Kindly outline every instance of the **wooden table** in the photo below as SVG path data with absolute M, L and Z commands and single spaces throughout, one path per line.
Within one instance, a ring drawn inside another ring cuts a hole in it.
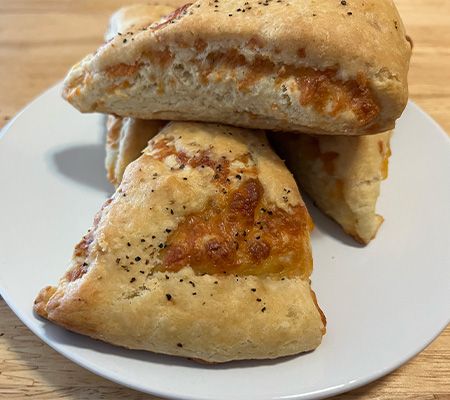
M 18 0 L 12 1 L 0 0 L 0 127 L 31 100 L 63 77 L 70 66 L 101 43 L 109 14 L 128 1 L 116 0 Z M 58 354 L 38 339 L 23 325 L 1 299 L 0 302 L 0 399 L 35 397 L 41 399 L 92 399 L 107 398 L 148 399 L 152 397 L 120 386 L 97 376 L 79 367 Z M 398 7 L 415 45 L 409 78 L 411 97 L 443 126 L 450 133 L 450 0 L 397 0 Z M 438 339 L 419 355 L 398 370 L 370 385 L 340 396 L 339 399 L 450 399 L 450 326 Z M 178 0 L 163 0 L 167 3 L 175 5 L 180 4 Z

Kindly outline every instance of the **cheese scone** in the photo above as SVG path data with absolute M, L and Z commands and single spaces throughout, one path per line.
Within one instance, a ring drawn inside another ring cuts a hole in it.
M 35 302 L 35 309 L 38 314 L 66 328 L 116 345 L 214 362 L 224 362 L 232 360 L 274 358 L 312 350 L 319 345 L 324 334 L 326 322 L 310 286 L 312 263 L 310 243 L 311 220 L 292 175 L 271 149 L 264 133 L 214 124 L 172 122 L 150 141 L 142 156 L 128 166 L 118 190 L 104 205 L 95 218 L 93 226 L 75 248 L 71 266 L 57 286 L 43 288 Z
M 221 1 L 199 0 L 191 5 L 187 4 L 154 24 L 126 32 L 122 32 L 73 67 L 64 81 L 63 97 L 82 112 L 97 112 L 148 119 L 211 121 L 246 127 L 320 134 L 358 135 L 381 132 L 392 128 L 405 107 L 408 95 L 407 78 L 411 47 L 405 36 L 403 24 L 392 0 L 341 1 L 321 0 L 240 1 L 236 0 Z
M 388 160 L 391 153 L 389 144 L 392 131 L 378 134 L 356 137 L 320 136 L 287 134 L 282 137 L 271 135 L 271 141 L 294 175 L 301 188 L 307 192 L 319 208 L 341 225 L 345 232 L 349 234 L 362 244 L 368 244 L 375 236 L 379 227 L 383 221 L 383 217 L 376 213 L 376 205 L 380 192 L 380 187 L 382 180 L 386 179 L 388 170 Z

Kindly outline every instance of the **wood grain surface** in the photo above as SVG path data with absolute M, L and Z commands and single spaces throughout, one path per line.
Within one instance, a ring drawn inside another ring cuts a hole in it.
M 134 1 L 116 0 L 75 1 L 63 0 L 0 0 L 0 126 L 4 125 L 13 115 L 44 90 L 62 79 L 70 66 L 99 45 L 110 14 L 119 7 Z M 34 336 L 0 299 L 0 399 L 13 399 L 33 397 L 39 399 L 152 399 L 152 397 L 123 387 L 92 374 L 64 358 Z M 409 34 L 414 39 L 414 51 L 409 78 L 410 97 L 438 121 L 446 131 L 450 133 L 450 0 L 396 0 Z M 434 399 L 450 399 L 450 326 L 425 350 L 405 365 L 389 375 L 369 385 L 335 398 L 340 400 L 373 399 L 387 400 Z M 181 3 L 176 0 L 163 1 L 174 6 Z

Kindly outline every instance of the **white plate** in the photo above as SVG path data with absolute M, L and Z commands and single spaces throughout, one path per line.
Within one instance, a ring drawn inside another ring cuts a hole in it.
M 343 392 L 368 383 L 397 368 L 428 345 L 448 323 L 450 312 L 450 147 L 445 132 L 415 105 L 410 103 L 399 124 L 392 143 L 393 153 L 390 164 L 390 177 L 383 185 L 378 208 L 386 220 L 375 241 L 366 248 L 358 247 L 330 221 L 310 206 L 317 227 L 312 237 L 315 265 L 313 285 L 328 320 L 328 330 L 321 346 L 313 353 L 268 362 L 237 362 L 224 365 L 207 366 L 177 358 L 118 348 L 66 331 L 36 317 L 31 310 L 34 298 L 43 286 L 56 283 L 68 265 L 74 245 L 90 225 L 94 215 L 113 188 L 105 180 L 104 163 L 104 117 L 96 115 L 81 115 L 59 97 L 60 87 L 54 87 L 31 104 L 6 127 L 0 145 L 0 177 L 1 187 L 0 220 L 0 278 L 1 294 L 20 319 L 39 337 L 66 357 L 97 374 L 132 388 L 161 396 L 184 399 L 316 399 Z

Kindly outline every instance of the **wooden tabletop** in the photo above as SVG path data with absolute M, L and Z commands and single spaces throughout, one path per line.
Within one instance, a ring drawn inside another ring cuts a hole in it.
M 109 15 L 120 6 L 140 1 L 110 0 L 18 0 L 12 1 L 0 0 L 0 127 L 31 100 L 47 88 L 62 79 L 70 66 L 101 43 Z M 12 399 L 28 397 L 43 399 L 96 399 L 103 398 L 152 399 L 152 397 L 123 387 L 92 374 L 61 356 L 32 334 L 0 299 L 0 399 Z M 414 100 L 442 125 L 446 131 L 450 133 L 450 0 L 396 0 L 409 34 L 414 40 L 414 51 L 409 77 L 410 97 Z M 450 399 L 450 326 L 427 349 L 393 373 L 367 386 L 337 397 L 336 399 L 384 399 L 388 400 L 422 399 Z M 160 0 L 173 6 L 181 4 L 176 0 Z

